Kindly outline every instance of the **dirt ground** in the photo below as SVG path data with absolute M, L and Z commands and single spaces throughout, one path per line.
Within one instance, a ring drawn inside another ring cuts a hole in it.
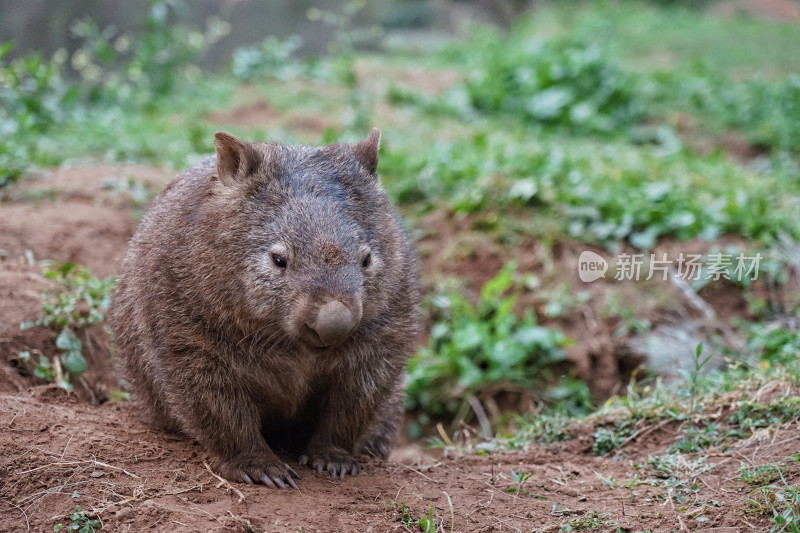
M 279 491 L 260 486 L 223 483 L 205 466 L 209 460 L 198 444 L 142 426 L 130 404 L 114 402 L 92 407 L 54 386 L 40 386 L 18 394 L 0 395 L 0 507 L 2 531 L 49 531 L 79 504 L 102 522 L 102 531 L 268 531 L 293 532 L 416 531 L 416 527 L 403 525 L 401 510 L 389 501 L 404 503 L 414 521 L 432 512 L 441 531 L 559 531 L 562 525 L 597 518 L 603 526 L 585 529 L 599 531 L 716 531 L 729 532 L 770 530 L 763 517 L 745 515 L 733 509 L 744 508 L 749 491 L 737 479 L 741 461 L 778 461 L 796 450 L 797 440 L 786 434 L 772 442 L 744 441 L 737 450 L 712 456 L 695 497 L 705 502 L 702 525 L 686 515 L 685 505 L 658 496 L 663 488 L 638 486 L 636 498 L 621 484 L 648 454 L 663 451 L 662 440 L 674 436 L 667 427 L 626 448 L 624 459 L 592 457 L 586 450 L 592 446 L 588 436 L 571 441 L 562 447 L 532 447 L 526 451 L 457 458 L 418 457 L 416 463 L 403 460 L 371 465 L 355 477 L 338 480 L 304 469 L 298 491 Z M 505 492 L 518 486 L 510 476 L 511 469 L 535 474 L 523 487 L 531 494 Z M 612 487 L 602 478 L 620 480 L 619 486 Z
M 666 425 L 630 441 L 617 457 L 593 457 L 590 432 L 565 444 L 492 454 L 468 448 L 460 459 L 424 448 L 418 443 L 404 442 L 386 464 L 371 464 L 358 476 L 337 481 L 297 466 L 303 476 L 298 491 L 279 491 L 260 486 L 232 485 L 220 479 L 206 465 L 213 461 L 197 443 L 144 426 L 131 403 L 108 400 L 117 387 L 107 334 L 98 325 L 80 334 L 90 369 L 70 393 L 36 378 L 18 358 L 22 350 L 51 356 L 57 353 L 54 332 L 42 327 L 21 331 L 18 324 L 39 316 L 41 294 L 50 282 L 43 277 L 39 260 L 76 261 L 101 277 L 114 274 L 149 193 L 154 193 L 171 176 L 163 170 L 128 166 L 58 169 L 0 191 L 0 412 L 0 531 L 51 531 L 57 523 L 72 524 L 68 516 L 79 504 L 88 515 L 101 521 L 103 531 L 285 531 L 289 532 L 416 531 L 419 518 L 432 514 L 440 531 L 559 531 L 564 525 L 584 524 L 595 531 L 768 531 L 765 518 L 734 511 L 745 508 L 750 491 L 738 478 L 740 462 L 779 461 L 796 450 L 800 429 L 795 425 L 766 441 L 754 438 L 740 443 L 735 450 L 712 455 L 712 461 L 686 474 L 699 485 L 689 508 L 703 511 L 694 516 L 662 487 L 642 485 L 634 493 L 622 485 L 642 469 L 635 467 L 673 442 L 677 428 Z M 590 316 L 591 310 L 561 318 L 559 324 L 577 343 L 570 354 L 572 366 L 599 397 L 607 396 L 626 381 L 639 360 L 629 360 L 611 333 L 618 324 L 614 319 Z M 453 247 L 468 229 L 444 217 L 439 235 L 425 235 L 419 242 L 424 280 L 429 287 L 435 275 L 465 276 L 472 291 L 498 271 L 505 261 L 490 245 L 466 247 L 470 253 L 455 254 Z M 520 267 L 545 276 L 568 269 L 544 262 L 538 243 L 524 243 L 517 251 Z M 578 250 L 566 242 L 553 248 L 554 261 L 574 261 Z M 522 487 L 512 479 L 512 471 L 533 474 Z M 738 298 L 729 296 L 726 313 L 737 313 Z

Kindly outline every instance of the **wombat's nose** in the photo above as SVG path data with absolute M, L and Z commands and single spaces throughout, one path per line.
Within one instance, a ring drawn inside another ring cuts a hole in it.
M 353 316 L 347 306 L 337 300 L 333 300 L 320 307 L 316 319 L 312 328 L 319 336 L 322 341 L 328 346 L 336 346 L 342 344 L 350 335 L 355 325 L 355 321 Z

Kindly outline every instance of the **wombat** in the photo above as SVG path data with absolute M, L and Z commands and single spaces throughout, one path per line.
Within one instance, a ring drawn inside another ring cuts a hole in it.
M 150 422 L 195 438 L 217 456 L 216 469 L 227 479 L 284 488 L 300 475 L 274 453 L 281 449 L 314 469 L 338 477 L 358 473 L 360 456 L 388 457 L 402 417 L 404 369 L 418 333 L 418 293 L 417 270 L 412 246 L 376 174 L 380 134 L 376 127 L 363 142 L 310 146 L 244 142 L 221 131 L 214 135 L 215 154 L 176 176 L 159 194 L 131 240 L 113 300 L 110 318 L 123 374 Z

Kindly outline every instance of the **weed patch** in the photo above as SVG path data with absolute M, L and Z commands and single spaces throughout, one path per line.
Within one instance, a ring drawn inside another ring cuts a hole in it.
M 569 342 L 562 334 L 537 324 L 535 315 L 529 309 L 521 319 L 512 311 L 517 298 L 513 293 L 515 265 L 509 263 L 498 275 L 483 286 L 478 304 L 473 306 L 461 293 L 453 292 L 433 298 L 435 317 L 429 346 L 422 348 L 409 364 L 406 403 L 407 409 L 418 410 L 431 415 L 463 416 L 470 407 L 469 398 L 487 397 L 502 391 L 521 391 L 543 381 L 550 365 L 565 358 L 561 348 Z
M 59 332 L 55 345 L 62 351 L 58 361 L 50 361 L 43 354 L 33 372 L 36 376 L 51 381 L 59 379 L 59 385 L 71 391 L 70 376 L 77 377 L 87 370 L 87 365 L 82 352 L 82 344 L 77 335 L 80 330 L 103 321 L 110 304 L 110 297 L 116 284 L 114 277 L 102 279 L 95 278 L 88 269 L 79 266 L 75 263 L 64 263 L 45 270 L 44 276 L 54 282 L 54 288 L 46 290 L 42 297 L 42 316 L 34 321 L 21 323 L 22 329 L 40 326 L 49 327 Z M 29 360 L 30 355 L 27 351 L 22 353 L 20 359 L 24 361 Z M 62 377 L 60 370 L 62 366 L 66 373 Z

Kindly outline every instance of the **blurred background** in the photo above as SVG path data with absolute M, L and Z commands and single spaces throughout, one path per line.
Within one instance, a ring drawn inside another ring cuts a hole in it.
M 746 379 L 796 379 L 800 341 L 797 324 L 800 210 L 800 4 L 792 0 L 623 1 L 407 0 L 292 2 L 151 0 L 122 2 L 4 0 L 0 6 L 0 264 L 0 350 L 8 390 L 22 390 L 31 383 L 56 382 L 94 403 L 127 397 L 112 371 L 112 348 L 103 321 L 121 255 L 148 203 L 173 173 L 213 152 L 213 132 L 222 128 L 242 138 L 314 144 L 364 138 L 376 124 L 384 132 L 379 172 L 417 244 L 425 290 L 425 332 L 408 374 L 408 436 L 418 438 L 439 423 L 438 437 L 466 428 L 484 437 L 520 424 L 540 438 L 558 439 L 544 416 L 584 416 L 611 397 L 667 387 L 674 398 L 695 400 L 708 390 L 735 389 Z M 579 256 L 589 250 L 610 265 L 605 277 L 588 283 L 578 276 Z M 619 275 L 623 255 L 641 254 L 641 277 L 632 280 Z M 655 257 L 671 262 L 670 279 L 645 279 Z M 697 277 L 681 277 L 680 257 L 698 257 Z M 760 259 L 756 271 L 737 277 L 738 256 Z M 515 416 L 519 413 L 540 415 L 531 427 Z
M 201 27 L 212 17 L 224 20 L 231 28 L 203 57 L 203 63 L 210 66 L 223 66 L 237 47 L 262 40 L 267 35 L 284 38 L 296 35 L 303 39 L 297 53 L 305 56 L 326 53 L 335 31 L 334 27 L 317 25 L 312 13 L 325 11 L 334 13 L 346 4 L 341 0 L 317 1 L 294 1 L 221 0 L 186 3 L 168 2 L 174 20 Z M 28 2 L 10 0 L 4 3 L 4 14 L 0 23 L 0 34 L 17 45 L 11 58 L 32 50 L 53 53 L 61 47 L 73 52 L 80 44 L 71 28 L 74 21 L 88 15 L 102 28 L 113 26 L 121 32 L 142 30 L 142 13 L 148 2 L 110 3 L 99 1 L 69 0 L 55 3 L 44 0 Z M 440 32 L 445 35 L 460 31 L 470 22 L 485 22 L 501 25 L 508 25 L 519 15 L 533 9 L 534 0 L 486 0 L 474 2 L 454 0 L 378 0 L 351 4 L 352 24 L 362 27 L 371 27 L 381 35 L 385 32 L 419 31 Z M 365 39 L 362 45 L 367 48 L 380 48 L 380 42 Z

